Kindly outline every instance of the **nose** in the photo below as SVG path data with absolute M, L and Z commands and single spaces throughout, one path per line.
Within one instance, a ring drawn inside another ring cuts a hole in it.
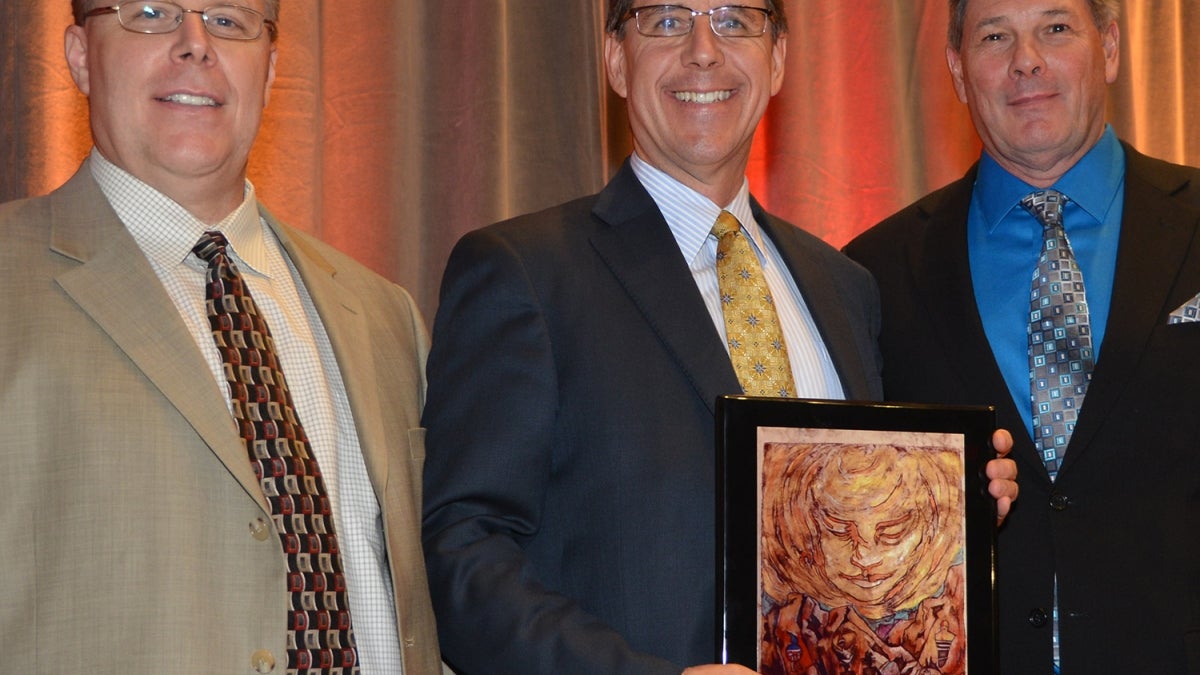
M 685 63 L 703 68 L 708 68 L 718 65 L 723 62 L 723 51 L 720 37 L 712 30 L 711 16 L 699 15 L 693 17 L 693 27 L 691 33 L 686 37 L 687 43 L 684 54 Z
M 173 51 L 174 57 L 181 60 L 193 60 L 197 62 L 207 62 L 213 58 L 212 45 L 213 36 L 209 34 L 203 20 L 203 11 L 185 9 L 181 19 L 181 25 L 175 30 L 176 42 Z
M 1040 74 L 1045 68 L 1045 62 L 1035 39 L 1027 38 L 1017 38 L 1015 43 L 1010 73 L 1013 77 L 1032 76 Z
M 872 570 L 880 566 L 883 561 L 881 553 L 875 548 L 863 542 L 855 546 L 853 555 L 851 559 L 851 564 L 860 570 L 865 575 L 869 575 Z

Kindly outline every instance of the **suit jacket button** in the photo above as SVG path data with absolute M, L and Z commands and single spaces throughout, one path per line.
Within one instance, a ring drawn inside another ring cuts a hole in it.
M 1033 608 L 1028 615 L 1028 621 L 1031 626 L 1035 628 L 1039 628 L 1044 627 L 1047 623 L 1048 617 L 1046 611 L 1040 608 Z
M 268 673 L 275 669 L 275 655 L 266 649 L 261 649 L 250 655 L 250 664 L 256 673 Z
M 249 524 L 250 531 L 252 535 L 257 541 L 266 541 L 270 535 L 270 528 L 268 523 L 263 517 L 258 517 Z
M 1055 492 L 1057 493 L 1052 494 L 1050 498 L 1050 505 L 1053 510 L 1062 512 L 1067 509 L 1070 504 L 1070 499 L 1066 495 Z

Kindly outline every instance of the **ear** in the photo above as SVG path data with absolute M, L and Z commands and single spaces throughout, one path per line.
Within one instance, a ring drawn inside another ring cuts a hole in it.
M 88 96 L 90 91 L 90 82 L 88 64 L 87 33 L 83 26 L 76 25 L 69 25 L 65 31 L 64 42 L 65 58 L 72 77 L 78 89 L 82 92 L 84 96 Z
M 956 92 L 960 102 L 967 103 L 965 83 L 963 73 L 963 66 L 961 53 L 950 45 L 946 46 L 946 58 Z
M 614 32 L 607 32 L 605 36 L 604 55 L 606 68 L 609 84 L 613 91 L 622 98 L 627 98 L 628 84 L 626 80 L 625 63 L 625 47 L 624 40 L 620 39 Z
M 1114 83 L 1118 76 L 1120 57 L 1119 49 L 1120 43 L 1119 27 L 1116 21 L 1112 21 L 1101 33 L 1102 44 L 1105 56 L 1105 66 L 1106 82 L 1110 84 Z
M 779 92 L 783 84 L 786 58 L 786 34 L 782 34 L 775 38 L 772 48 L 772 74 L 771 95 L 773 96 Z
M 264 93 L 263 102 L 264 109 L 268 105 L 271 91 L 276 75 L 276 70 L 277 50 L 276 46 L 272 44 L 269 55 L 269 61 Z

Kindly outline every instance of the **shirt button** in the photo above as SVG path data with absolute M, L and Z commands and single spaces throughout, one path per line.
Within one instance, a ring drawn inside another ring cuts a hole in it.
M 275 659 L 272 653 L 268 650 L 256 650 L 251 657 L 251 664 L 256 672 L 264 674 L 272 672 L 275 666 Z
M 257 541 L 266 541 L 270 535 L 270 528 L 268 523 L 263 517 L 257 518 L 249 524 L 250 531 L 252 535 Z
M 1035 628 L 1039 628 L 1044 627 L 1047 623 L 1048 617 L 1046 611 L 1040 608 L 1033 608 L 1028 615 L 1028 621 L 1031 626 Z
M 1070 500 L 1068 496 L 1058 493 L 1053 493 L 1050 498 L 1050 505 L 1053 510 L 1058 511 L 1065 511 L 1070 504 Z

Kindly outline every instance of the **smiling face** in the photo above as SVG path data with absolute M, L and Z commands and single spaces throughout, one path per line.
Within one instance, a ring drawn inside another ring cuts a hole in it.
M 1087 0 L 971 0 L 966 8 L 961 46 L 947 46 L 947 58 L 958 96 L 968 107 L 985 149 L 1005 169 L 1034 186 L 1048 187 L 1080 159 L 1103 134 L 1107 85 L 1116 80 L 1119 61 L 1119 32 L 1115 20 L 1097 27 Z
M 697 16 L 691 34 L 677 37 L 649 37 L 639 34 L 631 18 L 621 31 L 606 34 L 605 57 L 610 86 L 626 101 L 636 151 L 641 158 L 721 205 L 727 204 L 742 184 L 753 135 L 771 97 L 778 92 L 783 80 L 786 35 L 773 36 L 771 30 L 758 37 L 717 37 L 711 30 L 707 16 Z M 713 0 L 695 3 L 693 9 L 705 11 L 724 3 Z M 766 8 L 762 0 L 747 0 L 746 5 Z M 638 0 L 634 9 L 654 3 Z
M 88 97 L 93 141 L 100 152 L 113 163 L 185 206 L 200 218 L 208 210 L 221 217 L 240 204 L 246 164 L 274 78 L 275 49 L 266 30 L 254 41 L 221 40 L 208 34 L 198 14 L 185 14 L 182 25 L 172 33 L 149 35 L 125 31 L 114 13 L 91 17 L 82 25 L 67 28 L 66 49 L 68 64 L 78 88 Z M 243 0 L 246 5 L 262 12 L 263 0 Z M 186 9 L 200 9 L 203 3 L 180 1 Z M 206 194 L 199 204 L 192 204 L 201 192 Z

